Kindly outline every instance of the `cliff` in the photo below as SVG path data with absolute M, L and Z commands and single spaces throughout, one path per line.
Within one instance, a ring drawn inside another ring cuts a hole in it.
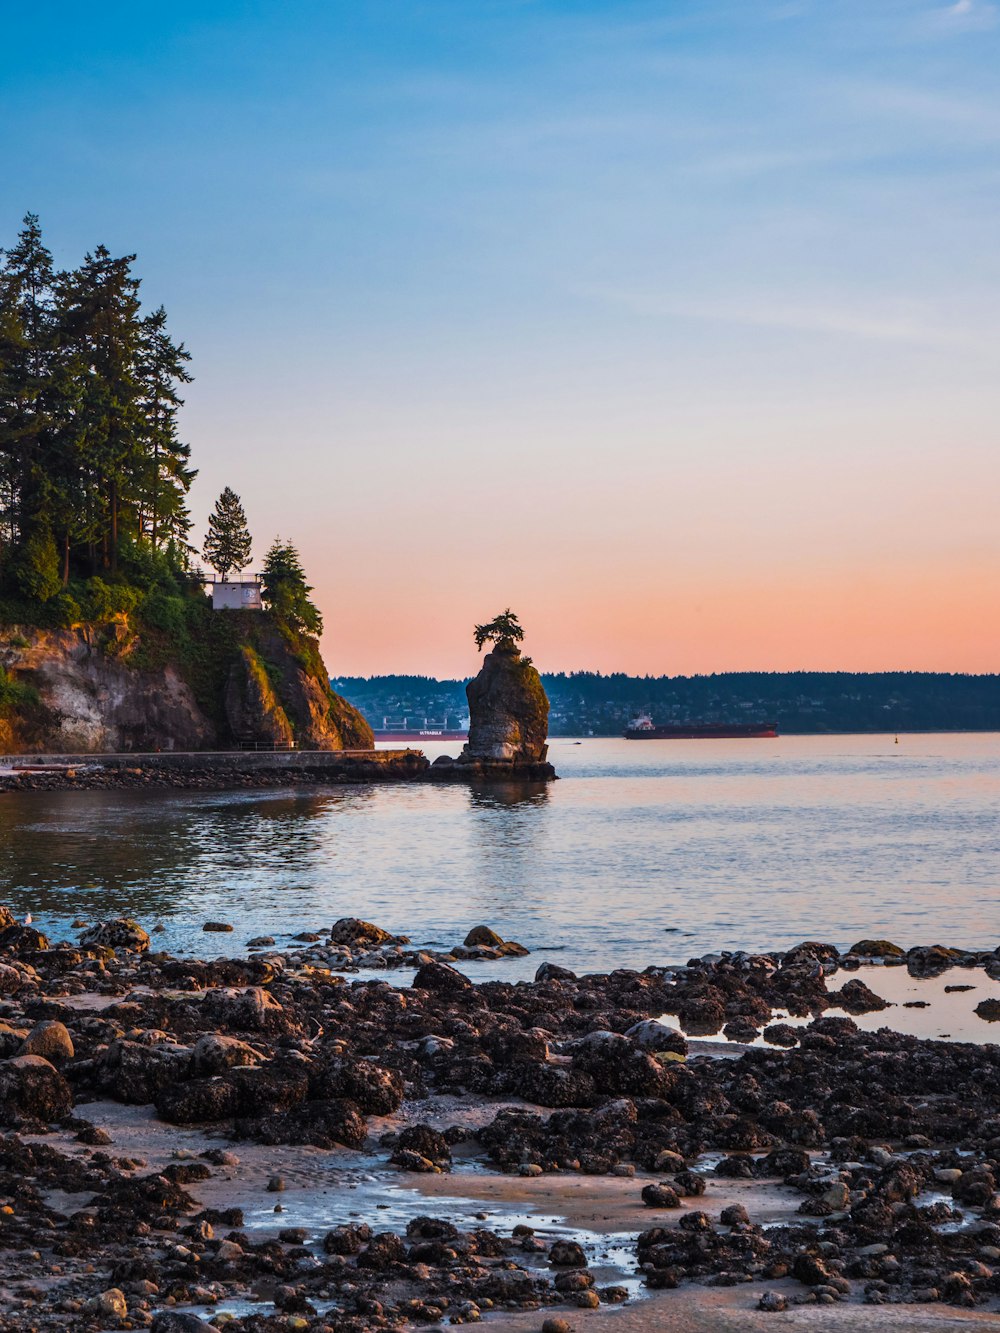
M 296 743 L 302 748 L 332 750 L 372 747 L 372 730 L 357 711 L 332 691 L 315 640 L 282 627 L 270 613 L 217 613 L 194 606 L 191 617 L 168 632 L 121 614 L 104 623 L 49 630 L 25 625 L 0 627 L 0 750 L 12 753 L 43 750 L 78 753 L 226 748 L 243 742 Z

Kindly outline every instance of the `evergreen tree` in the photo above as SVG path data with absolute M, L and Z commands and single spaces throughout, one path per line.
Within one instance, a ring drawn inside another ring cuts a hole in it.
M 119 550 L 127 547 L 132 570 L 154 568 L 142 553 L 162 552 L 161 570 L 185 565 L 190 524 L 186 499 L 193 477 L 189 446 L 178 438 L 179 388 L 190 380 L 187 350 L 169 336 L 162 307 L 142 317 L 132 255 L 117 258 L 101 245 L 76 269 L 56 274 L 36 216 L 28 213 L 14 247 L 0 253 L 0 587 L 37 601 L 52 596 L 53 567 L 65 586 L 75 574 L 117 569 Z
M 307 584 L 299 555 L 294 545 L 276 538 L 266 555 L 262 571 L 263 599 L 272 610 L 291 627 L 319 636 L 323 628 L 322 615 L 309 596 L 313 588 Z
M 214 512 L 209 519 L 209 527 L 203 551 L 204 557 L 225 581 L 230 571 L 239 572 L 249 564 L 251 552 L 251 539 L 245 514 L 239 496 L 227 486 L 217 500 Z
M 0 514 L 5 542 L 12 546 L 25 539 L 42 506 L 42 451 L 47 422 L 46 392 L 52 365 L 55 335 L 52 258 L 43 243 L 38 216 L 28 213 L 15 246 L 5 253 L 0 278 L 0 480 Z
M 138 357 L 141 340 L 138 291 L 140 282 L 131 273 L 134 254 L 116 258 L 102 245 L 87 255 L 80 269 L 60 275 L 55 286 L 59 300 L 60 339 L 67 354 L 77 390 L 65 445 L 79 451 L 81 466 L 78 481 L 82 506 L 81 525 L 94 565 L 99 541 L 101 565 L 116 570 L 123 523 L 136 536 L 136 504 L 143 458 Z
M 191 357 L 182 344 L 175 344 L 166 331 L 166 312 L 161 305 L 141 322 L 138 368 L 145 454 L 139 503 L 138 524 L 140 535 L 147 537 L 154 549 L 167 542 L 184 543 L 191 526 L 185 499 L 197 472 L 189 466 L 190 446 L 177 437 L 177 413 L 182 403 L 177 386 L 192 381 L 186 366 Z
M 474 639 L 480 652 L 487 642 L 493 643 L 502 650 L 512 650 L 525 637 L 517 615 L 507 608 L 490 622 L 474 626 Z

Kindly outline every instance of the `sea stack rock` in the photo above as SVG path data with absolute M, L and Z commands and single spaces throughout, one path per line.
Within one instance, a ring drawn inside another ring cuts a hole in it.
M 493 649 L 486 654 L 479 674 L 465 687 L 471 716 L 468 740 L 457 760 L 436 761 L 433 776 L 512 778 L 545 782 L 557 776 L 547 760 L 547 734 L 549 703 L 539 674 L 529 658 L 522 656 L 516 640 L 522 636 L 515 619 L 508 611 L 491 624 L 504 626 L 509 632 L 494 631 L 480 635 L 493 627 L 477 627 L 477 643 L 493 641 Z M 518 634 L 509 633 L 512 623 Z
M 485 656 L 480 673 L 468 683 L 466 690 L 470 712 L 469 736 L 459 761 L 511 763 L 517 765 L 545 763 L 547 755 L 547 733 L 549 705 L 538 671 L 520 652 L 515 645 L 498 645 Z

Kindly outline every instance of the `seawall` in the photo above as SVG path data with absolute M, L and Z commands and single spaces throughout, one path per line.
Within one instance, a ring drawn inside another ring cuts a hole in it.
M 94 754 L 35 752 L 30 754 L 0 755 L 0 788 L 123 787 L 210 787 L 276 785 L 283 783 L 330 783 L 407 781 L 422 778 L 430 764 L 422 752 L 409 749 L 387 750 L 291 751 L 182 751 L 99 753 Z

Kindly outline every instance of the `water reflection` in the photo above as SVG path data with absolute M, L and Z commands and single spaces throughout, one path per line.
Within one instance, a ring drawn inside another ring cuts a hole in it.
M 337 811 L 359 812 L 372 800 L 372 788 L 323 791 L 181 796 L 150 793 L 13 794 L 5 799 L 1 826 L 6 836 L 0 839 L 0 881 L 8 898 L 19 904 L 26 899 L 34 916 L 127 914 L 161 918 L 187 914 L 205 892 L 215 892 L 234 906 L 253 906 L 255 896 L 285 889 L 312 892 L 316 869 L 337 852 L 330 844 L 330 824 Z
M 542 806 L 547 803 L 549 795 L 549 784 L 541 783 L 502 782 L 504 783 L 474 784 L 470 786 L 470 806 L 474 809 L 500 809 L 526 805 L 535 806 Z
M 240 950 L 252 934 L 287 936 L 349 914 L 365 917 L 423 943 L 455 943 L 480 920 L 535 950 L 562 945 L 580 968 L 672 963 L 718 948 L 769 948 L 817 937 L 845 946 L 866 935 L 897 939 L 903 945 L 936 941 L 988 948 L 996 943 L 995 905 L 1000 885 L 1000 737 L 905 738 L 782 738 L 777 742 L 682 742 L 664 745 L 592 740 L 553 755 L 564 780 L 547 787 L 470 788 L 451 784 L 212 793 L 10 793 L 0 796 L 0 900 L 62 935 L 73 917 L 126 913 L 165 924 L 162 944 L 191 952 L 208 947 L 200 926 L 209 918 L 229 920 L 238 928 L 232 935 L 207 937 L 212 949 Z M 497 965 L 505 976 L 532 975 L 538 958 Z

